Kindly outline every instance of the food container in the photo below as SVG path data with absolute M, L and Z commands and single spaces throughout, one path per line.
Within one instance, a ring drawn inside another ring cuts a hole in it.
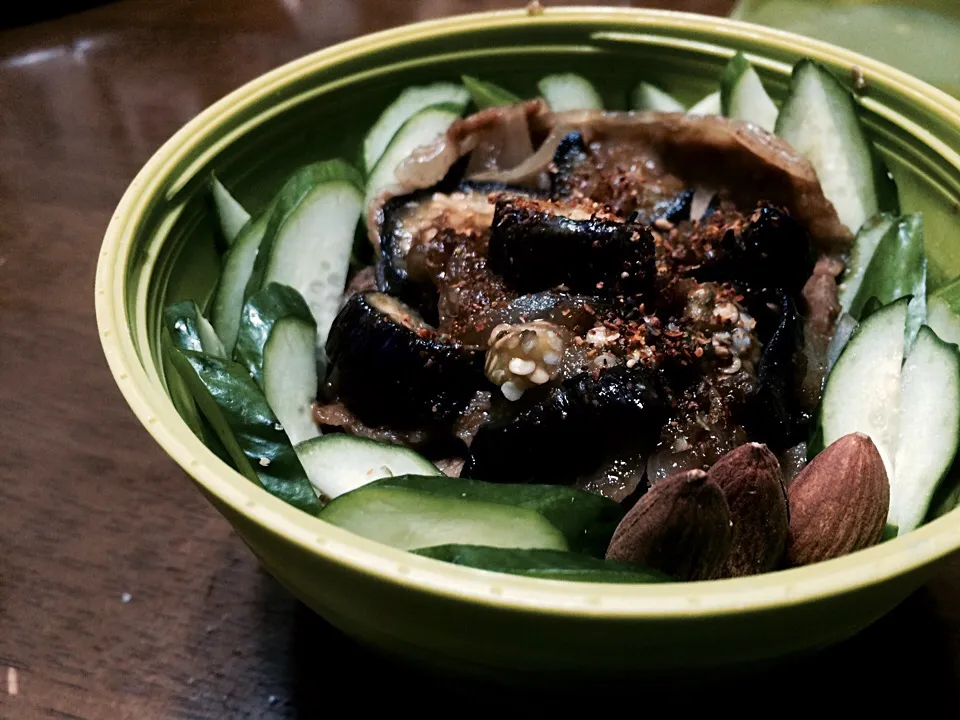
M 190 297 L 204 307 L 216 280 L 215 221 L 205 194 L 211 170 L 249 206 L 258 209 L 297 165 L 316 159 L 357 156 L 363 133 L 404 86 L 472 74 L 499 82 L 520 94 L 534 95 L 536 79 L 548 72 L 575 71 L 594 81 L 609 108 L 624 108 L 629 88 L 640 78 L 659 84 L 687 103 L 716 88 L 721 68 L 738 48 L 746 53 L 775 99 L 784 95 L 793 63 L 808 55 L 845 77 L 857 66 L 868 91 L 862 100 L 864 122 L 899 182 L 904 209 L 924 212 L 931 288 L 960 274 L 960 249 L 955 242 L 960 197 L 960 102 L 919 81 L 867 58 L 815 41 L 733 21 L 688 14 L 635 10 L 582 8 L 477 14 L 412 25 L 353 40 L 296 60 L 247 84 L 200 114 L 163 146 L 134 179 L 112 218 L 101 252 L 95 288 L 99 329 L 106 357 L 122 393 L 146 429 L 232 525 L 268 571 L 300 599 L 346 633 L 384 651 L 448 670 L 516 677 L 543 671 L 556 678 L 614 672 L 658 671 L 753 662 L 826 646 L 849 636 L 881 617 L 936 572 L 945 557 L 960 546 L 960 513 L 953 512 L 901 538 L 830 562 L 748 578 L 682 584 L 638 585 L 567 583 L 472 570 L 405 553 L 355 536 L 286 505 L 237 473 L 198 437 L 201 422 L 160 352 L 160 315 L 165 304 Z

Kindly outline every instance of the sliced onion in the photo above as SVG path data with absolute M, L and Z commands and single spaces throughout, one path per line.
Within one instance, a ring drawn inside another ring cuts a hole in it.
M 553 159 L 560 142 L 569 133 L 568 129 L 556 127 L 550 131 L 547 137 L 537 150 L 525 160 L 511 169 L 487 171 L 474 175 L 469 179 L 481 182 L 490 182 L 506 184 L 519 184 L 530 181 L 546 170 Z
M 690 217 L 691 221 L 697 221 L 702 219 L 714 197 L 717 193 L 714 190 L 704 187 L 699 186 L 695 188 L 691 201 Z

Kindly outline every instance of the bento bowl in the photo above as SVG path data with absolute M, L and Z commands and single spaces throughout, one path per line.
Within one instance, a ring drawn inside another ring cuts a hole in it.
M 716 88 L 722 67 L 737 49 L 747 53 L 773 97 L 783 99 L 793 63 L 807 55 L 845 78 L 857 72 L 867 85 L 860 104 L 865 125 L 898 181 L 903 209 L 924 212 L 931 288 L 960 275 L 960 102 L 910 76 L 854 53 L 795 35 L 715 17 L 658 11 L 586 7 L 474 14 L 409 25 L 342 43 L 286 64 L 242 86 L 198 115 L 158 150 L 128 187 L 106 232 L 96 277 L 96 308 L 101 341 L 117 385 L 146 430 L 187 473 L 273 576 L 298 598 L 343 632 L 386 652 L 447 670 L 513 677 L 544 673 L 549 677 L 742 665 L 824 647 L 852 635 L 887 613 L 935 573 L 950 553 L 960 548 L 960 513 L 953 511 L 907 535 L 836 560 L 753 577 L 681 584 L 631 585 L 564 582 L 485 572 L 409 554 L 351 534 L 283 503 L 243 477 L 204 442 L 204 428 L 161 350 L 161 309 L 168 303 L 192 297 L 204 308 L 216 281 L 219 267 L 215 223 L 205 195 L 211 170 L 248 206 L 258 210 L 297 165 L 330 157 L 358 158 L 361 138 L 379 113 L 405 86 L 472 75 L 495 81 L 522 95 L 534 96 L 537 79 L 548 72 L 573 71 L 592 79 L 610 109 L 623 108 L 631 85 L 646 78 L 689 104 Z

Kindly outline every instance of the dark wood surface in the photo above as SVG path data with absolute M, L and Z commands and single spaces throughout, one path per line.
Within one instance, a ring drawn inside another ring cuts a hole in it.
M 312 50 L 373 30 L 435 16 L 520 3 L 490 1 L 128 0 L 0 32 L 0 452 L 0 718 L 314 718 L 335 712 L 364 713 L 380 704 L 421 713 L 539 715 L 589 701 L 597 709 L 629 701 L 638 716 L 660 704 L 747 714 L 757 708 L 776 716 L 801 708 L 824 710 L 822 694 L 836 691 L 866 713 L 890 711 L 890 704 L 909 695 L 916 710 L 942 706 L 942 717 L 960 717 L 960 559 L 883 621 L 841 647 L 791 666 L 712 687 L 705 677 L 684 678 L 680 691 L 663 692 L 642 682 L 598 696 L 570 690 L 554 697 L 433 681 L 371 655 L 332 630 L 273 582 L 181 471 L 153 444 L 116 391 L 97 341 L 92 298 L 94 268 L 103 231 L 124 188 L 152 152 L 176 129 L 210 103 L 258 74 Z M 655 5 L 719 14 L 729 11 L 729 0 L 663 0 Z

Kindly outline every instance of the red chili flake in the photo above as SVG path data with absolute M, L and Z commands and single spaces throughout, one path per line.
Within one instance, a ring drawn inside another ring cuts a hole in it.
M 589 305 L 589 304 L 585 303 L 583 305 L 583 309 L 587 312 L 591 314 L 596 314 L 594 309 Z
M 696 357 L 701 358 L 704 352 L 702 347 L 697 347 L 694 353 Z
M 603 289 L 604 285 L 603 281 L 601 281 L 596 284 L 596 288 L 599 289 Z

